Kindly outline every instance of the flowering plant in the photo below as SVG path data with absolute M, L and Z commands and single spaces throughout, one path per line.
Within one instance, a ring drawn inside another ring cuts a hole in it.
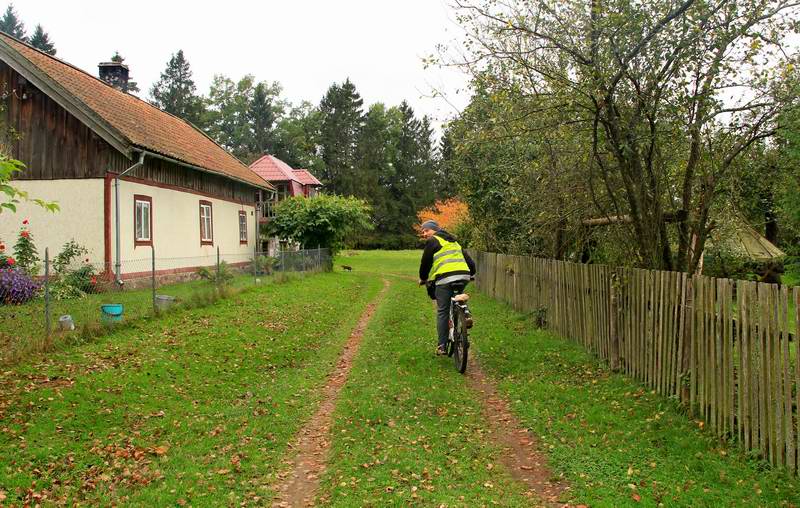
M 35 275 L 39 270 L 40 259 L 31 234 L 28 229 L 28 220 L 25 219 L 14 248 L 14 256 L 17 266 L 26 272 L 30 275 Z
M 26 302 L 36 297 L 40 289 L 41 285 L 35 281 L 27 274 L 21 270 L 13 267 L 8 267 L 4 268 L 0 268 L 0 305 L 21 304 Z

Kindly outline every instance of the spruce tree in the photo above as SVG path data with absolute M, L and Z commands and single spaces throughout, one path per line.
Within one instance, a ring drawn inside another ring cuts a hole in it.
M 249 145 L 250 158 L 257 158 L 266 153 L 274 154 L 277 147 L 276 121 L 283 112 L 283 105 L 278 98 L 282 87 L 277 83 L 269 84 L 262 81 L 255 86 L 246 116 L 252 130 Z
M 320 136 L 322 155 L 326 168 L 323 178 L 327 191 L 334 194 L 347 195 L 353 195 L 356 187 L 356 151 L 358 139 L 363 125 L 363 115 L 362 110 L 363 102 L 354 85 L 348 78 L 341 86 L 335 83 L 327 91 L 320 104 L 320 111 L 322 115 L 322 122 Z
M 12 36 L 19 40 L 27 42 L 27 37 L 25 34 L 25 28 L 23 23 L 19 18 L 13 6 L 13 2 L 8 6 L 4 14 L 0 20 L 0 31 Z
M 119 88 L 128 93 L 135 93 L 140 91 L 137 81 L 134 81 L 129 77 L 128 81 L 126 86 Z M 111 57 L 111 61 L 117 63 L 124 63 L 125 58 L 121 56 L 119 52 L 115 51 L 114 55 Z
M 56 55 L 57 52 L 53 42 L 50 39 L 48 35 L 40 24 L 37 24 L 33 35 L 30 39 L 30 45 L 50 55 Z
M 152 104 L 167 112 L 184 119 L 202 128 L 204 113 L 204 105 L 201 97 L 196 94 L 196 89 L 189 63 L 186 59 L 181 49 L 176 54 L 172 55 L 158 82 L 154 84 L 150 91 Z

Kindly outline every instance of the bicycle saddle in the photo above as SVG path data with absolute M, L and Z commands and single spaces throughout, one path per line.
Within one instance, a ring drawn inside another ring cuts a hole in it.
M 470 298 L 468 294 L 462 293 L 453 297 L 453 300 L 457 302 L 467 302 Z

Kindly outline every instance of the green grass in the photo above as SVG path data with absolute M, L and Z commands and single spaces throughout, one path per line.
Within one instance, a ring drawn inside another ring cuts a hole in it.
M 422 250 L 386 251 L 376 250 L 374 251 L 343 251 L 336 259 L 334 263 L 334 270 L 340 271 L 342 265 L 352 266 L 354 272 L 363 272 L 367 273 L 397 275 L 418 278 L 418 271 Z
M 435 338 L 432 306 L 424 291 L 411 282 L 397 279 L 364 335 L 361 347 L 347 383 L 341 392 L 334 417 L 331 460 L 322 482 L 320 497 L 327 506 L 479 506 L 497 504 L 504 506 L 530 506 L 530 501 L 522 495 L 523 487 L 514 482 L 498 463 L 499 450 L 487 437 L 487 425 L 482 416 L 478 396 L 466 388 L 464 378 L 454 370 L 451 359 L 433 357 Z
M 29 353 L 72 345 L 94 335 L 105 334 L 105 330 L 98 326 L 100 321 L 100 305 L 107 303 L 121 303 L 124 307 L 124 322 L 130 322 L 153 316 L 152 293 L 150 288 L 145 288 L 120 292 L 111 292 L 87 295 L 85 298 L 51 301 L 51 324 L 53 332 L 53 345 L 45 344 L 45 305 L 42 297 L 22 305 L 0 305 L 0 366 L 14 363 Z M 206 281 L 196 280 L 157 288 L 157 294 L 165 294 L 177 297 L 178 306 L 200 306 L 215 301 L 213 285 Z M 237 276 L 227 285 L 230 292 L 237 292 L 253 286 L 253 276 Z M 71 333 L 60 333 L 56 331 L 58 317 L 66 314 L 71 315 L 76 325 L 76 331 Z M 268 277 L 260 277 L 265 284 L 272 280 Z
M 688 418 L 675 403 L 647 390 L 640 384 L 610 371 L 576 345 L 533 328 L 532 321 L 502 304 L 480 296 L 471 302 L 477 321 L 473 335 L 479 358 L 507 396 L 522 422 L 540 436 L 555 471 L 564 474 L 572 484 L 574 500 L 592 506 L 707 506 L 797 506 L 800 502 L 800 481 L 745 455 L 735 447 L 721 442 Z
M 156 318 L 140 319 L 97 339 L 0 371 L 0 504 L 111 504 L 145 506 L 270 504 L 277 474 L 291 453 L 287 445 L 318 406 L 320 389 L 367 302 L 376 297 L 384 273 L 393 285 L 373 317 L 335 411 L 330 461 L 319 492 L 321 503 L 333 506 L 530 506 L 530 501 L 498 462 L 500 451 L 490 439 L 477 397 L 447 359 L 433 357 L 434 333 L 433 309 L 424 292 L 413 283 L 421 251 L 395 252 L 347 252 L 336 261 L 336 272 L 255 287 L 202 308 L 183 308 Z M 645 390 L 641 384 L 611 372 L 574 344 L 533 329 L 529 318 L 479 295 L 470 302 L 478 321 L 472 333 L 473 350 L 523 425 L 539 436 L 555 475 L 563 475 L 571 485 L 572 501 L 596 507 L 637 506 L 800 506 L 800 481 L 719 441 L 686 416 L 675 402 Z M 146 296 L 126 293 L 131 306 L 150 304 Z M 0 308 L 0 330 L 15 330 Z M 353 273 L 341 273 L 341 263 L 353 266 Z M 194 292 L 191 284 L 184 289 L 189 300 Z
M 270 487 L 290 439 L 314 410 L 320 388 L 366 303 L 376 295 L 381 281 L 355 274 L 322 274 L 277 285 L 267 285 L 204 308 L 176 311 L 161 318 L 140 321 L 96 341 L 51 356 L 44 362 L 23 364 L 0 374 L 0 487 L 7 502 L 20 505 L 34 493 L 47 496 L 47 502 L 165 506 L 186 502 L 194 506 L 236 505 L 271 500 Z

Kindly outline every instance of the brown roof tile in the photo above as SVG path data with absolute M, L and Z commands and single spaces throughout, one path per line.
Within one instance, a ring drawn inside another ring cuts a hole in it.
M 241 162 L 188 122 L 171 115 L 136 97 L 113 88 L 101 80 L 65 62 L 37 50 L 3 33 L 3 41 L 85 105 L 133 145 L 202 168 L 206 170 L 260 187 L 272 187 Z

